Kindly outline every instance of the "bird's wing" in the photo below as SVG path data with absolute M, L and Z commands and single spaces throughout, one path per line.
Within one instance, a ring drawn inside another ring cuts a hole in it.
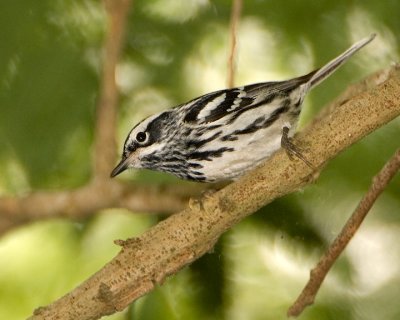
M 255 108 L 259 106 L 264 105 L 272 101 L 276 98 L 284 98 L 288 96 L 290 92 L 302 84 L 307 82 L 315 71 L 304 76 L 284 81 L 259 83 L 231 89 L 222 90 L 210 93 L 197 98 L 179 107 L 185 110 L 184 122 L 190 124 L 197 124 L 210 123 L 218 120 L 233 113 L 242 112 L 249 108 Z

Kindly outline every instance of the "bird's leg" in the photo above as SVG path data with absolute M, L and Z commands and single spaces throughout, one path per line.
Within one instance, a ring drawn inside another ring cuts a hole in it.
M 286 152 L 288 156 L 292 161 L 294 157 L 295 156 L 300 159 L 308 166 L 312 169 L 314 170 L 315 169 L 313 165 L 306 159 L 302 153 L 302 149 L 293 143 L 291 138 L 288 136 L 289 130 L 290 129 L 288 126 L 284 126 L 282 129 L 281 146 Z

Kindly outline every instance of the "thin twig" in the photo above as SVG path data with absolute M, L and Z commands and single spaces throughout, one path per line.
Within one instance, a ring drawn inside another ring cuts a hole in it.
M 126 20 L 132 0 L 104 0 L 108 16 L 108 31 L 104 46 L 105 50 L 104 56 L 100 96 L 98 104 L 95 134 L 95 147 L 93 159 L 93 179 L 86 185 L 74 190 L 64 190 L 52 192 L 36 191 L 24 196 L 14 197 L 0 197 L 0 236 L 14 227 L 36 220 L 60 217 L 66 217 L 74 219 L 82 219 L 102 209 L 119 207 L 128 209 L 134 212 L 157 213 L 172 213 L 182 209 L 187 203 L 190 197 L 198 195 L 205 187 L 183 185 L 179 186 L 150 186 L 132 185 L 116 180 L 110 180 L 109 175 L 116 158 L 116 146 L 115 139 L 118 92 L 115 81 L 115 71 L 120 54 Z
M 116 121 L 118 98 L 118 92 L 115 80 L 115 73 L 117 64 L 119 60 L 123 41 L 124 30 L 131 2 L 131 0 L 104 0 L 108 18 L 108 30 L 105 43 L 100 97 L 97 107 L 97 115 L 95 133 L 95 143 L 93 159 L 94 169 L 94 179 L 108 179 L 111 170 L 116 159 L 116 143 L 115 139 L 116 127 Z
M 191 201 L 186 209 L 169 217 L 156 225 L 137 238 L 116 242 L 123 248 L 109 263 L 73 290 L 48 306 L 37 309 L 31 318 L 37 320 L 74 319 L 78 320 L 95 319 L 120 311 L 164 281 L 167 276 L 175 273 L 210 250 L 223 233 L 244 218 L 279 197 L 299 189 L 312 182 L 310 176 L 311 170 L 303 161 L 296 159 L 290 161 L 282 149 L 256 169 L 246 174 L 237 181 L 220 190 L 197 201 Z M 305 155 L 313 159 L 316 166 L 320 168 L 337 154 L 376 129 L 400 115 L 400 74 L 396 72 L 380 85 L 360 94 L 334 110 L 331 114 L 303 130 L 296 138 L 296 142 L 309 146 Z
M 228 66 L 227 87 L 231 89 L 234 85 L 235 71 L 235 61 L 237 45 L 237 28 L 239 21 L 242 8 L 242 0 L 234 0 L 231 13 L 230 24 L 230 48 L 228 62 Z
M 388 184 L 400 168 L 400 148 L 374 178 L 369 190 L 360 202 L 356 209 L 345 225 L 342 230 L 321 259 L 315 268 L 311 271 L 309 281 L 297 299 L 287 312 L 288 316 L 298 316 L 308 306 L 313 304 L 317 293 L 324 279 L 335 261 L 343 251 L 358 229 L 374 203 L 380 194 L 384 191 Z

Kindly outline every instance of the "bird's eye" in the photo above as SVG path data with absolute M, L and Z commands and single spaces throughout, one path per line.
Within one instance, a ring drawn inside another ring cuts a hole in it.
M 136 136 L 136 138 L 137 142 L 142 143 L 146 141 L 147 139 L 147 133 L 143 132 L 138 132 Z

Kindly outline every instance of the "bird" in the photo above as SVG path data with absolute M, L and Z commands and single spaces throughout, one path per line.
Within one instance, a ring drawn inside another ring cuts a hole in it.
M 284 148 L 290 157 L 297 156 L 310 165 L 310 161 L 304 157 L 292 140 L 306 94 L 335 71 L 354 54 L 369 43 L 375 38 L 375 33 L 355 43 L 345 51 L 322 67 L 302 76 L 287 80 L 262 82 L 208 93 L 175 107 L 148 117 L 137 124 L 131 129 L 124 143 L 121 160 L 111 173 L 112 178 L 129 168 L 146 169 L 170 173 L 182 179 L 203 182 L 219 182 L 229 180 L 235 180 L 267 159 L 280 148 Z

